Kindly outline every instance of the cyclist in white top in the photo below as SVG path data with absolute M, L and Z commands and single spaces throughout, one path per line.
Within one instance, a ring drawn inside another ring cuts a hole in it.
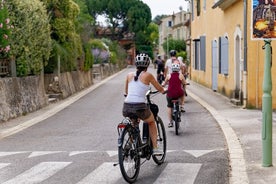
M 164 73 L 166 78 L 167 75 L 172 73 L 172 63 L 176 63 L 180 64 L 180 68 L 182 72 L 183 71 L 184 65 L 183 60 L 178 60 L 177 56 L 176 58 L 176 54 L 177 54 L 175 50 L 171 50 L 170 53 L 170 58 L 168 59 L 167 60 L 165 64 L 165 71 Z
M 180 71 L 183 72 L 184 70 L 184 66 L 185 66 L 182 60 L 178 60 L 177 56 L 176 58 L 177 52 L 175 50 L 171 50 L 170 53 L 170 58 L 166 61 L 165 68 L 165 73 L 164 71 L 165 77 L 168 77 L 166 76 L 172 73 L 172 66 L 173 62 L 175 64 L 179 64 L 180 66 Z M 183 95 L 180 100 L 181 102 L 180 101 L 180 106 L 181 112 L 185 112 L 184 108 L 185 96 L 186 95 Z M 183 90 L 185 93 L 184 89 L 185 90 L 183 85 Z
M 157 128 L 155 122 L 154 116 L 149 107 L 146 103 L 146 94 L 151 84 L 160 92 L 164 94 L 165 90 L 157 81 L 153 75 L 147 71 L 148 65 L 149 67 L 150 62 L 149 58 L 147 54 L 141 53 L 136 56 L 135 63 L 137 68 L 136 72 L 132 72 L 127 75 L 125 85 L 125 94 L 126 96 L 123 107 L 123 116 L 127 117 L 131 114 L 135 114 L 139 118 L 148 123 L 149 127 L 149 131 L 150 137 L 152 141 L 153 147 L 153 155 L 157 155 L 164 154 L 162 150 L 158 149 L 157 142 Z

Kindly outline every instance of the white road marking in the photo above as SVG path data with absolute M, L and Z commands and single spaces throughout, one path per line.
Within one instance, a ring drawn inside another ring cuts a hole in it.
M 72 162 L 42 162 L 28 170 L 19 175 L 14 178 L 3 183 L 1 184 L 35 184 L 43 181 L 50 177 L 56 173 L 60 170 L 69 165 Z
M 24 152 L 0 152 L 0 157 L 3 156 L 8 156 L 18 154 L 27 153 L 27 151 L 22 151 Z
M 101 165 L 96 169 L 79 182 L 76 184 L 90 184 L 109 183 L 114 183 L 122 177 L 120 170 L 118 166 L 117 167 L 113 166 L 113 163 L 108 163 L 106 162 Z
M 0 169 L 1 169 L 11 164 L 9 163 L 0 163 Z
M 114 156 L 118 154 L 118 151 L 106 151 L 107 153 L 110 157 Z
M 198 157 L 199 157 L 206 154 L 215 151 L 213 150 L 182 150 L 192 155 L 197 158 Z
M 69 156 L 72 156 L 80 154 L 88 153 L 97 152 L 95 151 L 73 151 L 69 153 Z
M 28 157 L 29 158 L 39 156 L 45 155 L 59 153 L 63 151 L 34 151 L 36 152 L 32 152 Z
M 196 177 L 199 171 L 202 164 L 182 163 L 168 163 L 168 164 L 164 170 L 159 176 L 158 179 L 153 183 L 156 184 L 166 184 L 170 183 L 177 184 L 189 184 L 194 183 Z

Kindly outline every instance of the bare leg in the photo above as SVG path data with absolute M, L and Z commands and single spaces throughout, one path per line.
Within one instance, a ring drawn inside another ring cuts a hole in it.
M 168 106 L 167 111 L 169 123 L 170 122 L 172 121 L 172 108 L 169 108 Z
M 155 150 L 157 147 L 157 129 L 154 118 L 153 114 L 151 114 L 151 116 L 147 119 L 143 120 L 148 123 L 149 127 L 149 134 L 152 141 L 153 147 Z

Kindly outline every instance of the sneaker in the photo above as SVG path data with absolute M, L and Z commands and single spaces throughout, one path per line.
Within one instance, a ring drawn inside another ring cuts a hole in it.
M 185 111 L 183 106 L 181 106 L 181 112 L 187 112 Z
M 173 126 L 173 122 L 171 122 L 168 124 L 168 128 L 174 127 Z
M 162 150 L 158 148 L 154 148 L 153 151 L 152 155 L 163 155 L 164 154 L 163 150 Z

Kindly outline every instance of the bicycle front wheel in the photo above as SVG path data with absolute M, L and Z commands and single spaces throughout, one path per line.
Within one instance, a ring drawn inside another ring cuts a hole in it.
M 156 164 L 161 165 L 164 161 L 166 157 L 167 143 L 166 137 L 166 133 L 164 125 L 162 120 L 158 115 L 157 118 L 156 124 L 157 128 L 157 141 L 158 147 L 162 149 L 164 153 L 163 155 L 153 155 L 152 157 L 154 161 Z
M 125 128 L 122 133 L 121 138 L 121 143 L 118 149 L 118 152 L 120 169 L 124 179 L 129 183 L 133 183 L 137 179 L 140 169 L 140 157 L 137 150 L 135 145 L 139 146 L 134 142 L 136 141 L 132 133 L 131 133 L 129 128 Z

